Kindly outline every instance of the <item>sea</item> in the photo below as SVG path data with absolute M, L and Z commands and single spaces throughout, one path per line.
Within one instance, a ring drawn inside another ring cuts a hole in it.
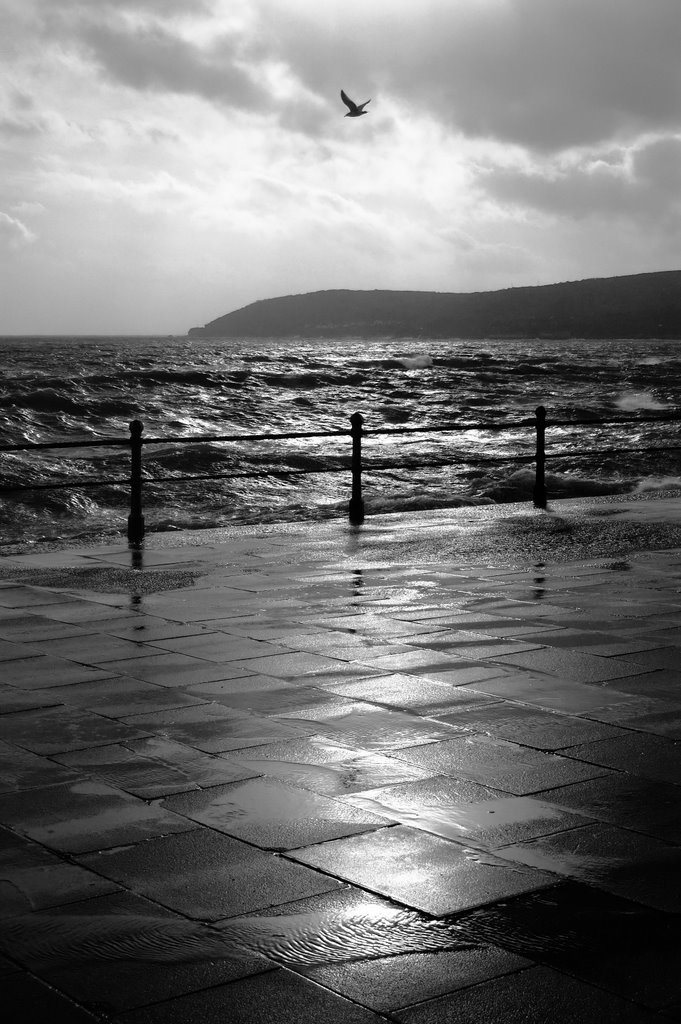
M 89 442 L 129 438 L 129 422 L 139 418 L 150 443 L 143 449 L 143 501 L 147 532 L 191 530 L 241 524 L 312 521 L 346 516 L 350 494 L 350 415 L 359 411 L 365 420 L 363 489 L 366 514 L 532 500 L 534 431 L 525 423 L 542 404 L 550 421 L 580 420 L 580 426 L 550 425 L 547 431 L 547 489 L 550 498 L 676 489 L 681 487 L 681 426 L 664 418 L 681 412 L 681 343 L 667 340 L 460 339 L 190 339 L 183 337 L 0 337 L 0 551 L 116 539 L 125 531 L 129 506 L 130 449 L 126 447 L 88 447 Z M 296 434 L 326 431 L 334 436 L 212 442 L 210 436 Z M 5 450 L 10 446 L 66 441 L 79 444 L 71 448 Z M 601 417 L 627 420 L 606 427 L 593 422 Z

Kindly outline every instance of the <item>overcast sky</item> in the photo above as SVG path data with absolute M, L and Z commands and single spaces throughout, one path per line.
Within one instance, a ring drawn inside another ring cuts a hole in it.
M 0 0 L 0 333 L 180 333 L 257 299 L 325 288 L 397 288 L 466 291 L 681 268 L 681 0 Z M 371 98 L 366 117 L 345 119 L 339 88 L 359 102 Z

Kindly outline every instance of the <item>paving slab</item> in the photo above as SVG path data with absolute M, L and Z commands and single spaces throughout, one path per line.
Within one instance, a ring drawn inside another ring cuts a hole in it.
M 678 952 L 681 939 L 681 919 L 613 895 L 593 886 L 567 881 L 547 889 L 513 898 L 503 903 L 473 911 L 458 918 L 458 928 L 471 939 L 484 937 L 511 952 L 529 957 L 621 997 L 651 1008 L 668 1010 L 678 995 Z
M 103 633 L 93 633 L 74 637 L 54 638 L 33 642 L 33 649 L 38 653 L 56 655 L 83 664 L 105 667 L 107 662 L 154 655 L 159 651 L 145 643 L 119 638 Z
M 548 802 L 528 797 L 497 796 L 493 791 L 485 792 L 478 801 L 471 793 L 464 796 L 451 779 L 437 778 L 424 782 L 367 791 L 345 798 L 351 805 L 445 838 L 491 850 L 522 841 L 560 832 L 590 823 L 592 819 L 581 813 L 575 813 Z
M 681 784 L 681 742 L 662 736 L 629 732 L 621 736 L 578 745 L 566 748 L 563 752 L 566 757 L 573 757 L 581 762 L 590 762 L 645 778 L 674 783 Z
M 369 750 L 397 750 L 401 748 L 450 738 L 454 730 L 445 724 L 400 711 L 382 708 L 360 702 L 345 701 L 340 697 L 335 707 L 323 706 L 302 711 L 289 712 L 281 719 L 291 723 L 308 724 L 316 732 L 352 746 Z
M 35 753 L 50 754 L 137 738 L 144 735 L 144 731 L 95 713 L 65 706 L 58 706 L 18 712 L 0 717 L 0 739 Z
M 61 702 L 58 697 L 51 695 L 50 690 L 42 691 L 27 691 L 13 686 L 0 683 L 0 715 L 9 714 L 14 712 L 50 706 L 58 706 Z
M 377 1012 L 387 1013 L 414 1003 L 418 1003 L 514 972 L 532 964 L 528 959 L 498 948 L 480 946 L 474 949 L 400 955 L 365 962 L 304 969 L 305 976 Z
M 91 897 L 112 892 L 119 888 L 116 884 L 78 865 L 67 862 L 38 844 L 1 827 L 0 832 L 0 894 L 4 916 L 55 908 L 65 904 L 78 903 Z
M 560 875 L 602 888 L 607 891 L 650 907 L 678 914 L 681 910 L 681 893 L 677 884 L 678 875 L 681 868 L 681 849 L 646 835 L 608 825 L 595 824 L 503 848 L 498 851 L 499 856 L 545 871 L 552 871 Z
M 3 682 L 26 690 L 37 689 L 108 678 L 116 674 L 115 671 L 77 663 L 71 660 L 43 654 L 36 657 L 33 653 L 30 657 L 9 661 L 3 665 Z
M 558 750 L 601 739 L 615 738 L 622 735 L 622 730 L 606 724 L 568 715 L 504 701 L 476 706 L 437 715 L 441 720 L 469 732 L 478 733 L 544 750 Z
M 152 655 L 107 662 L 108 675 L 127 675 L 133 678 L 169 687 L 184 686 L 215 680 L 219 680 L 248 674 L 248 670 L 242 672 L 241 667 L 234 667 L 237 663 L 221 664 L 183 654 L 158 651 Z
M 268 960 L 253 953 L 233 958 L 192 958 L 192 944 L 195 934 L 184 919 L 167 909 L 130 893 L 119 891 L 114 894 L 62 906 L 48 915 L 38 914 L 14 922 L 14 954 L 44 981 L 95 1013 L 114 1014 L 166 1000 L 275 968 Z M 93 941 L 99 934 L 103 940 L 102 947 L 105 952 L 107 941 L 118 948 L 118 959 L 99 954 Z M 124 944 L 129 937 L 135 938 L 139 960 L 126 955 Z M 69 946 L 80 953 L 75 956 L 63 956 Z M 119 925 L 130 922 L 130 937 Z M 168 956 L 168 947 L 175 947 L 175 959 Z
M 39 649 L 32 649 L 25 645 L 0 639 L 0 664 L 16 660 L 25 659 L 29 657 L 44 654 L 44 651 Z
M 25 793 L 3 794 L 0 798 L 0 822 L 53 850 L 78 853 L 134 842 L 163 834 L 187 831 L 193 827 L 186 819 L 160 807 L 135 798 L 94 780 L 78 781 L 31 790 L 29 799 Z
M 289 850 L 385 826 L 386 817 L 310 791 L 305 792 L 273 778 L 257 778 L 196 793 L 186 793 L 164 800 L 163 805 L 176 813 L 264 849 Z
M 631 693 L 598 686 L 562 679 L 559 683 L 549 676 L 527 671 L 481 681 L 466 688 L 493 696 L 525 704 L 536 705 L 547 710 L 576 714 L 583 714 L 631 702 Z M 617 679 L 617 684 L 626 683 L 626 680 Z
M 605 658 L 576 651 L 546 647 L 511 655 L 502 655 L 498 660 L 502 664 L 524 668 L 537 672 L 545 672 L 572 682 L 592 683 L 646 673 L 647 669 L 641 662 L 629 662 L 610 657 Z
M 518 870 L 517 863 L 513 868 L 499 858 L 406 826 L 397 825 L 359 836 L 332 841 L 289 853 L 291 858 L 435 916 L 452 914 L 467 908 L 499 900 L 517 893 L 534 890 L 553 883 L 553 876 L 541 870 Z
M 41 588 L 28 586 L 14 586 L 10 585 L 0 589 L 0 606 L 9 609 L 26 608 L 38 606 L 42 607 L 52 604 L 78 603 L 73 598 Z
M 338 761 L 328 760 L 323 764 L 313 764 L 297 760 L 302 755 L 282 750 L 278 759 L 273 756 L 264 757 L 264 752 L 271 756 L 274 744 L 249 750 L 232 753 L 232 760 L 255 772 L 322 795 L 335 797 L 377 788 L 402 782 L 430 777 L 429 772 L 379 753 L 356 754 L 353 758 L 351 749 L 341 748 L 344 759 Z
M 606 1024 L 660 1024 L 660 1016 L 635 1003 L 614 997 L 609 993 L 546 967 L 533 967 L 470 988 L 461 992 L 423 1003 L 397 1012 L 397 1019 L 409 1024 L 478 1024 L 481 1020 L 491 1024 L 506 1024 L 510 1020 L 523 1021 L 523 1024 L 573 1024 L 578 1021 L 598 1021 Z
M 233 663 L 234 667 L 258 674 L 267 674 L 284 679 L 296 678 L 302 675 L 322 672 L 326 670 L 333 671 L 341 671 L 346 665 L 342 660 L 335 659 L 309 652 L 288 652 L 268 657 L 262 656 L 240 660 Z
M 282 715 L 319 706 L 330 706 L 334 704 L 334 695 L 324 688 L 303 684 L 293 686 L 283 680 L 277 680 L 277 685 L 262 687 L 256 690 L 251 690 L 247 676 L 245 683 L 238 687 L 223 687 L 222 692 L 216 693 L 214 687 L 210 691 L 211 699 L 218 703 L 237 709 L 264 715 L 269 717 Z M 192 693 L 199 693 L 198 687 L 192 687 Z M 204 692 L 208 692 L 209 688 L 205 687 Z
M 78 858 L 79 862 L 97 873 L 188 917 L 211 921 L 265 908 L 341 887 L 338 879 L 254 848 L 238 840 L 206 828 L 199 827 L 182 835 L 168 835 L 133 845 Z
M 404 748 L 394 752 L 395 757 L 432 771 L 462 779 L 468 779 L 519 795 L 527 794 L 550 787 L 609 774 L 607 768 L 500 740 L 493 740 L 481 735 L 464 735 L 434 743 Z
M 251 1024 L 255 1021 L 275 1020 L 284 1024 L 317 1024 L 321 1020 L 334 1024 L 378 1024 L 384 1018 L 312 982 L 283 969 L 279 969 L 164 1003 L 157 1006 L 123 1015 L 119 1018 L 122 1024 L 201 1024 L 208 1021 L 228 1019 L 235 1024 Z
M 231 635 L 225 632 L 205 632 L 197 635 L 166 639 L 152 641 L 154 648 L 196 657 L 221 664 L 228 662 L 262 657 L 267 658 L 290 653 L 290 649 L 267 641 L 254 640 Z
M 339 682 L 324 684 L 328 691 L 360 701 L 373 703 L 402 710 L 409 710 L 428 717 L 443 717 L 447 712 L 480 704 L 491 704 L 498 699 L 492 696 L 453 686 L 449 683 L 403 673 L 395 673 L 387 675 L 378 675 L 355 681 Z
M 3 979 L 3 997 L 7 1006 L 20 1007 L 22 1013 L 27 1019 L 37 1021 L 49 1021 L 53 1024 L 92 1024 L 102 1018 L 90 1013 L 54 989 L 28 974 L 21 972 Z
M 206 752 L 228 751 L 267 743 L 274 739 L 294 737 L 304 731 L 302 727 L 296 728 L 296 724 L 239 712 L 216 703 L 205 703 L 149 714 L 133 715 L 126 718 L 125 722 L 141 731 L 152 732 L 166 738 L 178 740 Z
M 199 696 L 191 696 L 175 688 L 169 688 L 122 676 L 112 676 L 106 679 L 51 688 L 43 692 L 33 690 L 33 696 L 37 698 L 42 696 L 52 704 L 59 703 L 113 718 L 120 718 L 142 712 L 151 712 L 203 703 Z
M 164 756 L 149 744 L 134 750 L 132 741 L 130 746 L 115 744 L 56 755 L 55 760 L 96 778 L 109 785 L 146 800 L 152 800 L 178 793 L 221 785 L 253 777 L 258 773 L 246 767 L 232 764 L 221 758 L 204 755 L 190 748 L 185 748 L 194 754 L 193 759 L 186 756 L 179 744 L 168 743 L 168 749 Z
M 15 792 L 76 779 L 78 775 L 69 768 L 58 765 L 52 760 L 35 754 L 15 745 L 0 741 L 0 792 Z
M 535 794 L 536 798 L 560 807 L 573 809 L 589 817 L 637 832 L 641 832 L 669 843 L 681 844 L 681 803 L 678 786 L 621 772 L 603 777 L 556 788 Z

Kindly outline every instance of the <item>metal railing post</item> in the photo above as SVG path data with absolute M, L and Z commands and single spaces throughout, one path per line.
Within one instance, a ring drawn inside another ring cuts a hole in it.
M 135 420 L 129 423 L 131 456 L 130 501 L 130 513 L 127 526 L 127 536 L 130 544 L 140 544 L 144 537 L 145 524 L 142 512 L 142 441 L 143 425 L 141 421 Z
M 536 507 L 545 509 L 547 505 L 547 494 L 545 482 L 545 442 L 546 410 L 544 406 L 539 406 L 536 410 L 536 478 L 533 493 L 533 502 Z
M 363 416 L 357 412 L 350 416 L 352 444 L 352 461 L 351 465 L 352 475 L 352 490 L 349 505 L 349 520 L 354 525 L 360 525 L 364 519 L 364 503 L 362 497 L 362 486 L 361 475 L 362 471 L 361 448 Z

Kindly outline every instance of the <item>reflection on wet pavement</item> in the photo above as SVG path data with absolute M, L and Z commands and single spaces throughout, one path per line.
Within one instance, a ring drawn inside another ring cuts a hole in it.
M 169 548 L 153 537 L 136 566 L 121 547 L 79 553 L 80 580 L 114 581 L 156 565 L 167 583 L 191 575 L 195 584 L 127 594 L 24 585 L 25 576 L 0 587 L 0 895 L 5 913 L 0 959 L 28 999 L 35 985 L 81 1006 L 88 1019 L 119 1014 L 136 1022 L 223 1019 L 225 1005 L 266 1006 L 294 992 L 296 1008 L 325 1006 L 318 1019 L 375 1019 L 371 1010 L 405 1021 L 513 1019 L 527 994 L 537 1020 L 645 1020 L 679 1006 L 679 691 L 677 656 L 681 639 L 681 551 L 615 553 L 578 562 L 509 553 L 520 532 L 527 541 L 547 516 L 516 509 L 504 534 L 504 511 L 493 509 L 403 519 L 377 518 L 352 536 L 337 524 L 249 531 L 247 536 Z M 475 565 L 458 553 L 488 517 L 506 553 L 490 547 Z M 68 553 L 27 555 L 18 568 L 39 568 L 46 557 L 53 584 L 68 577 Z M 584 521 L 565 504 L 560 519 Z M 622 524 L 638 516 L 635 508 L 617 517 Z
M 338 837 L 379 828 L 385 825 L 384 817 L 314 793 L 301 790 L 272 779 L 253 779 L 226 786 L 215 787 L 199 792 L 185 793 L 166 799 L 162 805 L 181 815 L 265 849 L 285 850 L 305 846 Z
M 348 802 L 368 812 L 373 812 L 440 836 L 492 848 L 496 848 L 590 823 L 590 818 L 526 797 L 509 797 L 498 799 L 485 799 L 480 803 L 462 803 L 452 799 L 445 790 L 439 793 L 431 791 L 429 795 L 442 797 L 437 803 L 427 800 L 409 798 L 401 787 L 393 787 L 403 791 L 397 794 L 390 788 L 348 797 Z
M 308 965 L 373 959 L 412 952 L 466 949 L 481 943 L 460 935 L 456 925 L 434 920 L 410 910 L 380 906 L 368 902 L 365 906 L 353 907 L 341 913 L 309 914 L 232 919 L 217 928 L 181 920 L 127 915 L 92 916 L 35 914 L 10 918 L 0 938 L 0 948 L 25 964 L 44 967 L 73 962 L 128 959 L 155 962 L 186 962 L 225 958 L 239 958 L 255 953 L 284 964 Z
M 276 777 L 317 793 L 333 796 L 362 791 L 409 780 L 427 777 L 427 773 L 415 767 L 380 754 L 368 754 L 336 762 L 330 761 L 324 765 L 297 763 L 292 761 L 258 760 L 258 755 L 262 748 L 256 748 L 252 757 L 238 757 L 239 763 L 256 773 Z M 343 748 L 346 755 L 350 752 L 347 748 Z

